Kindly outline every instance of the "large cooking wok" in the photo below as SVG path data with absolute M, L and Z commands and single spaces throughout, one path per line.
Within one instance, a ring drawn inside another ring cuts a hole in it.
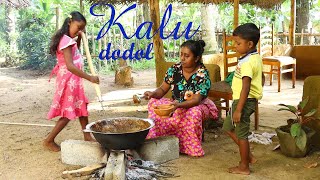
M 131 117 L 122 117 L 118 118 L 110 118 L 90 123 L 86 127 L 85 132 L 91 132 L 95 138 L 105 149 L 112 150 L 119 150 L 134 149 L 140 146 L 144 141 L 148 133 L 150 128 L 154 127 L 154 123 L 152 119 L 147 119 Z

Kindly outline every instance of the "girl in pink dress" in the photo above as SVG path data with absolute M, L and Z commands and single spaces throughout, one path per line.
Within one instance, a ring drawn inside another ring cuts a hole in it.
M 180 62 L 173 65 L 167 71 L 163 82 L 159 88 L 152 92 L 148 91 L 144 93 L 145 97 L 150 100 L 148 104 L 148 117 L 155 120 L 155 125 L 149 132 L 147 138 L 152 138 L 169 135 L 174 135 L 179 138 L 179 144 L 180 152 L 192 156 L 204 156 L 204 151 L 201 145 L 202 139 L 202 121 L 210 117 L 216 119 L 217 119 L 218 111 L 214 103 L 207 98 L 208 91 L 210 90 L 211 84 L 208 71 L 201 61 L 203 51 L 204 51 L 205 42 L 201 40 L 198 41 L 188 40 L 181 45 L 180 54 Z M 172 104 L 175 106 L 175 110 L 171 117 L 165 118 L 158 116 L 154 111 L 154 106 L 161 104 Z M 172 99 L 162 98 L 171 88 L 172 94 Z
M 47 115 L 49 120 L 58 116 L 60 117 L 53 129 L 44 141 L 43 145 L 50 150 L 55 151 L 60 151 L 60 146 L 55 143 L 54 139 L 68 123 L 70 120 L 74 120 L 78 117 L 83 130 L 88 123 L 88 113 L 87 108 L 88 100 L 84 93 L 82 77 L 93 83 L 99 83 L 99 78 L 96 76 L 91 76 L 82 71 L 83 65 L 83 61 L 78 48 L 81 41 L 80 31 L 84 30 L 86 23 L 86 19 L 81 13 L 74 11 L 66 18 L 62 26 L 52 38 L 52 41 L 50 47 L 50 52 L 53 56 L 55 54 L 57 58 L 57 65 L 53 68 L 52 74 L 56 74 L 56 89 L 51 107 Z M 84 133 L 84 139 L 87 141 L 94 140 L 89 133 Z M 73 40 L 77 35 L 78 37 L 77 41 Z

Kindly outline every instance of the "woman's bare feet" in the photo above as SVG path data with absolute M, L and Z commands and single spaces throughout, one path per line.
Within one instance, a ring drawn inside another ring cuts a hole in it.
M 43 146 L 47 149 L 54 152 L 57 152 L 61 151 L 61 150 L 60 146 L 55 143 L 54 141 L 52 142 L 47 142 L 45 139 L 43 142 Z
M 241 166 L 235 166 L 237 167 L 232 167 L 228 169 L 228 172 L 234 174 L 251 175 L 250 174 L 250 170 L 248 169 L 244 169 L 239 167 Z

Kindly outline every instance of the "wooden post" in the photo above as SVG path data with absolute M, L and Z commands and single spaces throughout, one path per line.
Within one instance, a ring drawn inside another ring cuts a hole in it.
M 274 54 L 274 44 L 275 46 L 274 39 L 274 24 L 272 24 L 272 25 L 271 29 L 272 27 L 271 32 L 271 46 L 272 44 L 271 52 L 271 56 L 275 55 Z
M 283 19 L 282 24 L 282 31 L 284 35 L 286 32 L 287 32 L 285 27 L 285 23 Z M 284 43 L 287 44 L 287 36 L 284 36 Z M 280 36 L 279 37 L 280 39 Z
M 170 46 L 169 42 L 170 44 L 169 40 L 171 40 L 169 38 L 165 40 L 164 43 L 165 45 L 166 43 L 166 49 L 164 53 L 165 57 L 169 58 L 170 60 Z
M 84 7 L 83 0 L 80 0 L 80 10 L 81 14 L 85 15 L 84 14 Z
M 118 37 L 117 36 L 116 31 L 114 28 L 112 29 L 113 35 L 112 37 L 115 37 L 114 42 L 114 43 L 117 42 Z M 114 61 L 111 57 L 110 61 L 110 65 L 112 65 Z M 111 52 L 116 49 L 114 46 L 111 46 Z M 111 42 L 110 40 L 109 42 Z
M 286 31 L 284 19 L 281 24 L 282 24 L 282 30 L 284 34 Z
M 239 24 L 239 0 L 234 0 L 234 21 L 233 26 L 235 30 L 236 26 L 237 28 Z
M 291 0 L 291 15 L 289 29 L 289 44 L 293 47 L 295 44 L 295 24 L 296 18 L 295 20 L 296 16 L 296 0 Z
M 97 56 L 99 57 L 99 54 L 102 50 L 102 46 L 101 39 L 99 39 L 98 42 L 98 52 Z M 99 70 L 101 70 L 101 61 L 103 60 L 99 59 Z
M 57 31 L 60 27 L 60 8 L 58 7 L 56 7 L 56 29 Z
M 227 59 L 228 50 L 226 49 L 226 45 L 228 45 L 224 42 L 228 42 L 226 40 L 226 33 L 224 29 L 223 32 L 223 52 L 224 56 L 223 61 L 223 65 L 224 65 L 223 69 L 224 73 L 223 71 L 224 77 L 223 77 L 225 80 L 228 74 L 228 63 L 227 61 L 228 57 Z
M 131 36 L 132 33 L 134 33 L 134 28 L 132 31 L 131 28 L 133 27 L 129 27 L 128 30 L 128 34 Z M 133 64 L 131 64 L 131 60 L 129 59 L 126 60 L 127 65 L 128 63 L 130 67 L 131 65 L 131 68 Z M 131 44 L 129 44 L 129 41 L 126 47 L 130 47 Z
M 123 34 L 121 32 L 120 34 L 120 48 L 122 53 L 124 49 L 124 47 L 123 42 L 124 42 L 123 38 Z
M 98 54 L 96 52 L 96 42 L 94 36 L 94 28 L 92 28 L 91 37 L 90 38 L 92 42 L 92 56 L 94 57 L 98 57 Z M 100 72 L 101 68 L 99 67 L 101 67 L 101 63 L 100 60 L 98 60 L 99 62 L 98 72 Z
M 159 33 L 158 33 L 153 37 L 154 53 L 155 57 L 156 75 L 156 85 L 159 87 L 162 81 L 162 77 L 160 77 L 160 70 L 164 67 L 160 67 L 160 63 L 163 62 L 164 62 L 164 51 L 163 42 L 161 38 Z M 159 0 L 148 0 L 149 4 L 150 12 L 150 18 L 153 24 L 152 29 L 153 33 L 157 31 L 159 29 L 160 23 L 160 17 Z
M 258 48 L 258 52 L 262 57 L 261 52 L 261 38 L 258 42 L 258 46 L 257 44 Z M 259 26 L 259 31 L 261 37 L 261 26 Z
M 304 33 L 302 28 L 301 33 L 301 38 L 300 42 L 301 40 L 300 45 L 303 45 L 303 33 Z
M 104 49 L 107 49 L 107 43 L 106 36 L 107 35 L 103 36 L 103 45 Z M 105 65 L 108 67 L 108 61 L 110 60 L 104 60 Z M 108 35 L 110 38 L 110 32 L 109 30 Z
M 101 40 L 100 38 L 98 41 L 98 52 L 100 53 L 102 49 L 102 45 Z
M 311 27 L 309 33 L 310 34 L 309 39 L 309 45 L 312 45 L 312 40 L 311 42 L 312 38 L 312 34 L 313 30 Z

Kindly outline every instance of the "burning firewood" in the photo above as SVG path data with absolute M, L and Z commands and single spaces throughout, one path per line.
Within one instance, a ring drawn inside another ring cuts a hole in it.
M 62 176 L 64 178 L 68 178 L 84 176 L 89 175 L 98 170 L 99 169 L 106 167 L 104 163 L 97 163 L 99 164 L 94 164 L 75 170 L 67 171 L 63 171 Z
M 153 179 L 153 178 L 157 179 L 161 177 L 162 178 L 168 178 L 179 177 L 175 175 L 175 174 L 167 172 L 167 170 L 162 170 L 162 165 L 158 165 L 151 161 L 145 161 L 138 159 L 134 159 L 136 160 L 132 160 L 127 163 L 127 171 L 126 176 L 127 174 L 127 179 Z
M 62 174 L 63 178 L 73 179 L 75 177 L 85 176 L 88 178 L 97 180 L 108 179 L 131 180 L 142 179 L 140 180 L 148 179 L 171 178 L 176 177 L 180 177 L 170 172 L 172 167 L 174 166 L 170 166 L 171 168 L 166 168 L 161 164 L 157 164 L 152 161 L 145 161 L 141 159 L 138 153 L 134 150 L 128 150 L 124 151 L 118 150 L 119 151 L 113 150 L 108 157 L 107 163 L 102 163 L 90 165 L 80 169 L 68 171 L 64 171 Z

